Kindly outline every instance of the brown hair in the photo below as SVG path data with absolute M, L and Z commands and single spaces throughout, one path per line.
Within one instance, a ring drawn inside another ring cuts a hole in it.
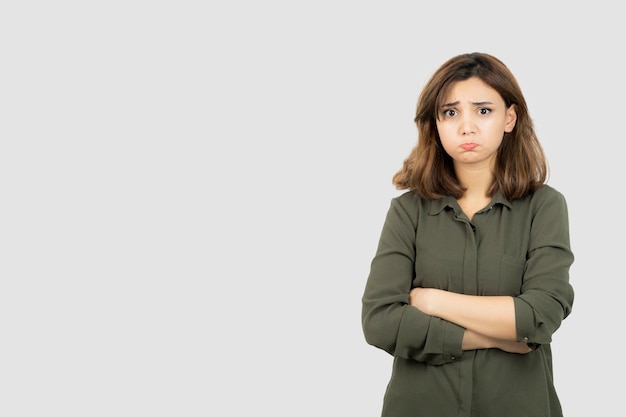
M 452 83 L 477 77 L 497 91 L 503 99 L 507 108 L 515 104 L 517 116 L 516 124 L 512 131 L 504 134 L 504 139 L 498 150 L 493 183 L 489 190 L 490 196 L 500 189 L 509 200 L 526 196 L 541 186 L 547 180 L 548 170 L 546 158 L 535 132 L 532 120 L 529 115 L 526 102 L 516 79 L 509 69 L 498 59 L 486 53 L 469 53 L 456 56 L 448 60 L 434 73 L 421 92 L 417 106 L 415 121 L 418 131 L 418 142 L 404 162 L 402 168 L 393 177 L 393 183 L 397 189 L 406 189 L 414 191 L 423 198 L 436 199 L 449 195 L 459 198 L 465 191 L 457 179 L 451 158 L 442 147 L 436 125 L 440 104 Z

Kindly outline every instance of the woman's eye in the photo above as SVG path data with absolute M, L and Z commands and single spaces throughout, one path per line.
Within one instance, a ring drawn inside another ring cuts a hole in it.
M 483 115 L 490 113 L 491 110 L 487 108 L 481 108 L 480 110 L 479 108 L 479 112 L 482 116 Z
M 456 111 L 451 109 L 448 109 L 443 112 L 444 116 L 451 117 L 453 117 L 456 113 Z

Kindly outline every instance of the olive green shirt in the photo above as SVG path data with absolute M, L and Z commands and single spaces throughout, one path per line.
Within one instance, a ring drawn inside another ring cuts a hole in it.
M 384 397 L 382 417 L 562 417 L 562 410 L 553 382 L 551 337 L 571 311 L 575 294 L 569 282 L 569 269 L 575 258 L 570 248 L 567 204 L 562 194 L 547 184 L 528 197 L 509 201 L 501 194 L 496 194 L 489 205 L 468 219 L 454 198 L 448 197 L 438 200 L 421 199 L 411 191 L 392 199 L 362 298 L 362 324 L 366 342 L 394 356 L 392 374 Z M 427 315 L 409 304 L 409 290 L 415 287 L 431 287 L 464 294 L 513 296 L 515 309 L 517 340 L 527 342 L 534 350 L 527 354 L 510 353 L 497 349 L 461 350 L 464 328 L 439 318 Z

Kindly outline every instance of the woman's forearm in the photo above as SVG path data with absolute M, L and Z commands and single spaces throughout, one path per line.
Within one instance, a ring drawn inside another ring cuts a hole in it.
M 513 298 L 509 296 L 480 296 L 460 294 L 431 288 L 414 288 L 410 294 L 410 303 L 425 313 L 454 323 L 460 326 L 491 338 L 507 341 L 516 341 L 515 312 Z

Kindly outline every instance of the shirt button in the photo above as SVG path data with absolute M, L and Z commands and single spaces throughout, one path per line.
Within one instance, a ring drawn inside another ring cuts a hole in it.
M 457 358 L 455 356 L 451 356 L 451 360 L 455 360 Z
M 526 343 L 527 343 L 529 339 L 527 338 L 529 337 L 523 337 L 522 341 Z

